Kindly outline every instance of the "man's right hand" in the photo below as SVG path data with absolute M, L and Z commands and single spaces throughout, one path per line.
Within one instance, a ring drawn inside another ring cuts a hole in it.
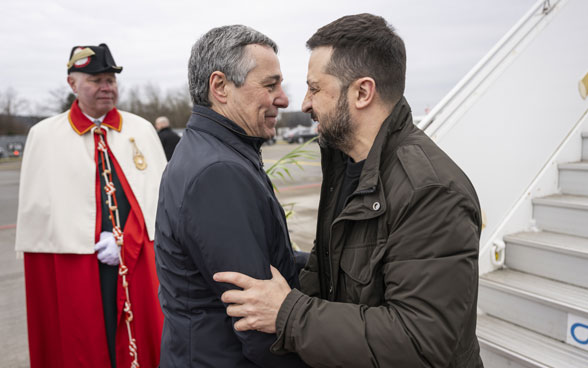
M 120 259 L 119 261 L 120 247 L 116 243 L 114 236 L 111 232 L 102 232 L 100 235 L 100 239 L 93 249 L 98 252 L 97 255 L 98 260 L 103 263 L 111 266 L 115 266 L 119 265 Z
M 279 310 L 282 304 L 291 290 L 287 282 L 276 268 L 270 266 L 272 275 L 272 279 L 266 280 L 258 280 L 237 272 L 221 272 L 213 274 L 213 279 L 218 282 L 230 283 L 242 289 L 242 290 L 233 289 L 227 291 L 222 294 L 221 299 L 223 303 L 229 304 L 227 308 L 227 314 L 232 317 L 242 317 L 234 325 L 235 330 L 239 331 L 256 330 L 267 333 L 276 333 L 276 321 Z

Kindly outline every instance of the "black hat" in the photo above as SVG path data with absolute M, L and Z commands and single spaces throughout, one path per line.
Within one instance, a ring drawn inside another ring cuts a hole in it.
M 69 61 L 67 65 L 68 69 L 68 74 L 72 72 L 80 72 L 88 74 L 96 74 L 109 72 L 120 73 L 124 69 L 120 66 L 117 66 L 113 58 L 107 45 L 103 43 L 97 46 L 74 46 L 71 51 Z

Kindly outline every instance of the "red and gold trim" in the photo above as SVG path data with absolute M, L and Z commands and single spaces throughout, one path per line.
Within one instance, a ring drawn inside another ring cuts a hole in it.
M 86 133 L 91 130 L 91 128 L 95 126 L 95 124 L 85 116 L 79 107 L 79 101 L 75 100 L 68 114 L 68 119 L 72 127 L 77 134 L 82 135 Z M 116 108 L 114 108 L 108 112 L 103 120 L 102 125 L 110 128 L 120 132 L 122 128 L 122 117 Z

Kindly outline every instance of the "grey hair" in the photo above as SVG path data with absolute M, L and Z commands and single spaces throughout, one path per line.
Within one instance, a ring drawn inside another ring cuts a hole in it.
M 245 47 L 250 44 L 257 44 L 271 47 L 277 54 L 278 48 L 275 42 L 263 34 L 249 27 L 242 25 L 230 25 L 213 28 L 196 41 L 192 48 L 188 68 L 188 78 L 191 97 L 194 104 L 208 107 L 213 106 L 208 98 L 209 90 L 209 77 L 215 71 L 219 71 L 225 74 L 228 80 L 232 82 L 238 87 L 243 85 L 247 75 L 255 66 L 255 61 L 246 54 Z

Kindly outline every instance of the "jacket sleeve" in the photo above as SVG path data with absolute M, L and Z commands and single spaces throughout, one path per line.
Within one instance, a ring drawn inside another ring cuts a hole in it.
M 278 338 L 272 349 L 276 351 L 295 351 L 310 365 L 320 367 L 350 366 L 357 367 L 447 367 L 451 361 L 470 315 L 475 312 L 478 277 L 477 262 L 479 238 L 479 222 L 477 208 L 461 194 L 440 187 L 424 189 L 408 201 L 404 215 L 389 234 L 380 264 L 382 280 L 384 300 L 381 306 L 372 307 L 348 303 L 332 302 L 308 296 L 295 289 L 290 293 L 280 309 L 276 326 Z
M 213 273 L 224 271 L 236 271 L 258 279 L 271 279 L 270 262 L 270 247 L 279 245 L 274 243 L 275 221 L 257 179 L 237 164 L 217 163 L 204 170 L 189 187 L 180 211 L 181 217 L 177 234 L 181 234 L 183 244 L 189 244 L 187 251 L 195 265 L 219 300 L 224 291 L 235 288 L 233 285 L 216 283 L 212 278 Z M 275 340 L 276 335 L 253 331 L 241 332 L 233 331 L 241 342 L 244 356 L 261 367 L 295 367 L 306 366 L 296 354 L 277 355 L 270 352 L 270 346 Z

